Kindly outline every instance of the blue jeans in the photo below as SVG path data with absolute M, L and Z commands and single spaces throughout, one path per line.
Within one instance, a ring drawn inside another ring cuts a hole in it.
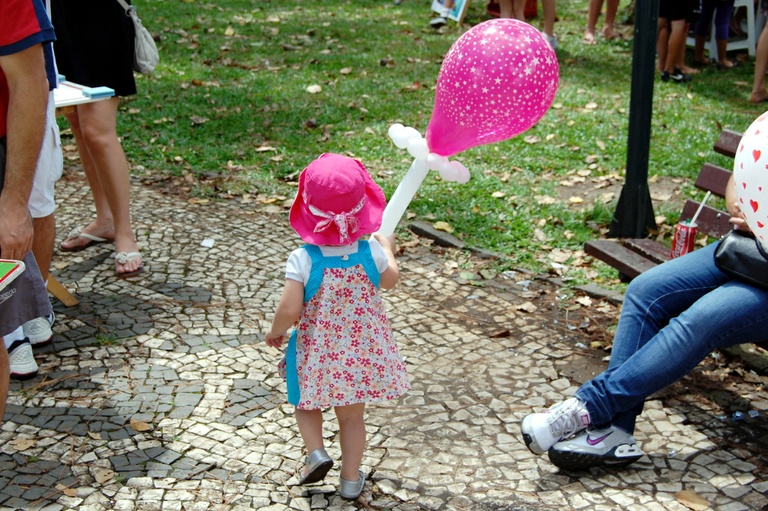
M 585 402 L 593 426 L 601 427 L 611 424 L 633 434 L 637 416 L 642 412 L 644 399 L 682 378 L 715 349 L 748 342 L 760 342 L 768 339 L 768 291 L 735 280 L 718 269 L 713 261 L 717 242 L 657 266 L 634 279 L 628 287 L 614 340 L 610 362 L 607 370 L 579 388 L 575 396 Z

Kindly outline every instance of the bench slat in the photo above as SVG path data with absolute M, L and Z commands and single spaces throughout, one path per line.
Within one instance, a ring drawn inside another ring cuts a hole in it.
M 585 253 L 586 253 L 604 262 L 610 266 L 617 269 L 620 273 L 626 275 L 630 280 L 636 277 L 640 274 L 656 266 L 656 264 L 642 256 L 630 250 L 617 241 L 603 240 L 592 240 L 585 243 Z
M 720 238 L 733 228 L 729 221 L 730 215 L 718 209 L 705 205 L 697 219 L 698 232 L 716 238 Z M 691 219 L 701 203 L 688 199 L 683 208 L 680 218 L 684 220 Z
M 624 246 L 629 249 L 654 262 L 659 264 L 670 259 L 670 248 L 658 242 L 651 239 L 643 238 L 645 239 L 628 239 L 624 240 Z
M 709 191 L 713 194 L 724 199 L 727 185 L 732 173 L 731 171 L 719 166 L 705 162 L 694 184 L 696 188 L 706 191 Z
M 731 158 L 735 157 L 735 155 L 742 137 L 742 133 L 728 129 L 724 129 L 720 134 L 714 146 L 715 152 Z

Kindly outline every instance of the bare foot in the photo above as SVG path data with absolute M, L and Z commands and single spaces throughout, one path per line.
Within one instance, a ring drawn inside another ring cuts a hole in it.
M 589 31 L 590 30 L 585 30 L 582 40 L 583 43 L 589 45 L 595 45 L 597 41 L 594 33 Z
M 698 69 L 692 68 L 686 65 L 684 65 L 679 68 L 684 74 L 692 74 L 690 75 L 700 74 L 701 71 Z
M 613 27 L 611 26 L 607 26 L 602 29 L 602 35 L 607 41 L 616 40 L 620 39 L 620 35 L 616 33 Z
M 73 252 L 82 250 L 94 244 L 109 242 L 114 241 L 114 231 L 112 227 L 104 227 L 93 222 L 81 229 L 75 227 L 60 244 L 60 250 L 67 252 Z
M 764 89 L 763 90 L 756 92 L 752 92 L 750 96 L 750 102 L 754 103 L 758 103 L 768 101 L 768 90 Z

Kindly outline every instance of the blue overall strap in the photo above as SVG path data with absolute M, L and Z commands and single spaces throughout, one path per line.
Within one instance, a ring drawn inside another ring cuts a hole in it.
M 295 329 L 290 337 L 286 352 L 285 358 L 286 362 L 286 373 L 287 399 L 290 404 L 297 406 L 300 400 L 300 390 L 299 386 L 296 361 L 297 334 Z

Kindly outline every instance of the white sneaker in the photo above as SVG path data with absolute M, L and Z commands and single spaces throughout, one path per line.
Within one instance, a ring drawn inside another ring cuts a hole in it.
M 32 346 L 41 346 L 47 344 L 51 341 L 53 334 L 51 327 L 53 323 L 53 318 L 52 315 L 50 320 L 48 317 L 38 317 L 23 324 L 23 328 L 24 336 L 27 337 Z
M 617 427 L 611 426 L 602 430 L 588 429 L 574 438 L 556 443 L 549 450 L 549 459 L 554 465 L 567 470 L 585 470 L 598 465 L 616 467 L 627 465 L 640 459 L 644 454 L 630 434 Z
M 10 365 L 10 375 L 12 379 L 23 380 L 35 377 L 38 373 L 39 368 L 34 358 L 31 343 L 26 339 L 14 341 L 8 349 L 8 353 Z
M 584 403 L 575 398 L 571 398 L 552 407 L 546 413 L 536 413 L 525 416 L 521 424 L 521 428 L 524 440 L 529 450 L 536 454 L 543 454 L 554 444 L 569 437 L 574 434 L 587 428 L 590 423 L 590 417 Z
M 433 28 L 438 29 L 446 25 L 447 23 L 447 18 L 442 16 L 437 16 L 439 17 L 433 18 L 430 22 L 430 26 Z

